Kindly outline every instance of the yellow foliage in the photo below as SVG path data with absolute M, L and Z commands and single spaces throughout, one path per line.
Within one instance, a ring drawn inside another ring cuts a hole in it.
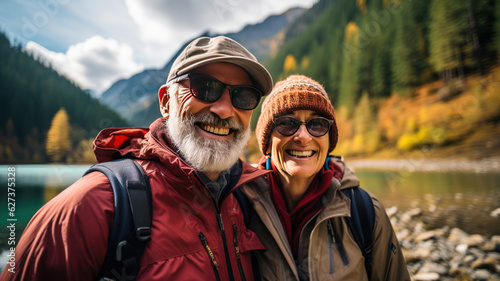
M 290 54 L 288 55 L 287 55 L 285 59 L 283 69 L 284 67 L 284 72 L 288 72 L 295 71 L 297 68 L 297 62 L 294 56 Z
M 385 138 L 390 143 L 395 143 L 397 139 L 401 134 L 399 130 L 401 121 L 399 117 L 400 113 L 400 108 L 399 103 L 400 97 L 397 95 L 392 95 L 392 96 L 382 101 L 377 114 L 378 124 L 378 129 L 380 133 L 381 137 Z
M 361 98 L 358 104 L 355 108 L 354 120 L 354 124 L 355 128 L 354 129 L 357 134 L 364 134 L 371 129 L 376 122 L 373 112 L 373 107 L 371 103 L 370 99 L 367 93 L 364 93 Z
M 346 25 L 345 30 L 345 42 L 348 43 L 352 43 L 356 41 L 357 41 L 358 35 L 358 27 L 355 22 L 350 22 Z
M 354 154 L 365 153 L 372 153 L 378 148 L 380 137 L 379 133 L 377 129 L 377 119 L 374 113 L 374 106 L 367 93 L 364 93 L 355 109 L 353 117 L 354 124 L 353 127 L 354 134 L 355 134 L 352 146 L 350 148 L 350 152 Z
M 415 134 L 404 134 L 398 139 L 397 144 L 397 148 L 404 151 L 409 151 L 413 150 L 416 146 L 416 139 L 414 135 Z
M 357 7 L 358 7 L 363 14 L 365 14 L 367 12 L 366 1 L 367 0 L 356 0 Z
M 415 119 L 415 118 L 412 117 L 408 119 L 406 125 L 406 131 L 410 133 L 415 133 L 418 129 L 418 125 Z
M 353 135 L 354 131 L 353 127 L 353 123 L 352 119 L 349 118 L 349 111 L 347 107 L 343 106 L 336 110 L 336 121 L 338 129 L 339 135 L 339 143 L 343 141 L 344 140 L 351 139 Z
M 72 150 L 72 153 L 69 153 L 67 158 L 67 162 L 70 163 L 76 163 L 80 164 L 85 163 L 96 163 L 96 160 L 94 155 L 93 146 L 93 139 L 82 139 L 78 144 L 76 148 L 77 149 Z
M 398 149 L 405 151 L 410 151 L 417 148 L 421 147 L 424 145 L 439 145 L 443 144 L 446 139 L 446 131 L 441 128 L 437 128 L 430 125 L 426 125 L 419 128 L 418 131 L 410 132 L 401 136 L 398 140 L 397 145 Z
M 71 148 L 71 143 L 69 134 L 70 128 L 69 119 L 67 114 L 64 108 L 61 108 L 55 115 L 52 120 L 50 129 L 47 134 L 47 138 L 46 147 L 47 154 L 52 160 L 57 162 L 64 160 Z

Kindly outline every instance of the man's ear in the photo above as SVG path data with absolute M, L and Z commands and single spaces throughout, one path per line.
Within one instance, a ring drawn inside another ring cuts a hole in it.
M 164 119 L 168 119 L 169 113 L 169 95 L 167 91 L 168 90 L 168 86 L 167 85 L 163 85 L 159 90 L 158 95 L 159 101 L 160 111 Z

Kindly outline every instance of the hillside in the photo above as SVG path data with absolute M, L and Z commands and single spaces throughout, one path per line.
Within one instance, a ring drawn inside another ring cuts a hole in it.
M 498 68 L 500 49 L 500 2 L 488 0 L 474 1 L 427 0 L 417 1 L 373 1 L 322 0 L 291 24 L 283 45 L 279 52 L 264 62 L 276 82 L 291 74 L 298 73 L 310 76 L 324 85 L 336 110 L 340 134 L 339 144 L 334 153 L 343 155 L 350 159 L 390 159 L 455 158 L 480 159 L 499 155 L 500 117 L 500 77 Z M 251 141 L 249 151 L 258 159 L 260 153 Z M 257 107 L 251 122 L 256 123 L 260 111 Z
M 191 40 L 188 40 L 178 51 L 162 69 L 150 69 L 135 75 L 129 79 L 125 79 L 118 81 L 102 94 L 100 100 L 104 103 L 115 109 L 134 126 L 147 126 L 154 120 L 160 116 L 158 105 L 157 91 L 160 87 L 164 83 L 173 62 L 177 56 Z M 286 27 L 305 11 L 301 8 L 295 8 L 287 11 L 282 14 L 269 17 L 261 23 L 244 27 L 241 31 L 236 33 L 220 34 L 235 39 L 247 48 L 260 59 L 268 57 L 271 53 L 275 52 L 282 43 L 283 33 Z M 205 33 L 200 36 L 217 36 L 218 34 L 213 34 Z
M 0 105 L 0 163 L 40 163 L 48 161 L 45 149 L 46 138 L 53 118 L 58 111 L 64 108 L 69 118 L 71 144 L 74 149 L 70 152 L 75 160 L 80 157 L 77 147 L 81 140 L 95 137 L 98 131 L 106 127 L 115 126 L 124 126 L 128 124 L 117 114 L 71 82 L 50 68 L 35 60 L 17 46 L 11 46 L 5 35 L 0 32 L 0 97 L 2 101 Z
M 292 8 L 283 13 L 284 14 L 270 16 L 261 23 L 246 26 L 240 31 L 236 33 L 228 33 L 223 35 L 233 39 L 245 46 L 252 54 L 254 54 L 259 61 L 266 59 L 275 54 L 283 43 L 285 33 L 288 29 L 289 25 L 296 22 L 296 19 L 302 15 L 306 10 L 302 8 Z
M 433 152 L 425 157 L 449 157 L 461 153 L 477 154 L 469 157 L 484 157 L 492 153 L 485 148 L 475 153 L 480 146 L 497 148 L 498 124 L 500 119 L 499 80 L 498 69 L 500 49 L 500 2 L 491 0 L 469 1 L 440 0 L 402 1 L 322 0 L 303 14 L 293 25 L 301 32 L 289 31 L 283 46 L 278 53 L 264 62 L 276 81 L 294 73 L 310 76 L 324 85 L 336 109 L 340 133 L 340 142 L 335 152 L 352 157 L 382 157 L 395 158 L 432 148 Z

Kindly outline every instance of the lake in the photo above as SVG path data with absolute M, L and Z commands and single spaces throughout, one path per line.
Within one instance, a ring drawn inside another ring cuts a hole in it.
M 500 173 L 430 172 L 415 172 L 377 171 L 357 168 L 356 173 L 361 182 L 361 186 L 377 196 L 386 208 L 396 206 L 402 212 L 418 207 L 422 210 L 425 222 L 429 225 L 429 229 L 445 226 L 458 227 L 470 234 L 500 235 L 500 218 L 490 216 L 490 212 L 500 207 Z M 7 227 L 12 220 L 16 218 L 16 241 L 18 241 L 22 231 L 34 213 L 44 204 L 83 175 L 90 165 L 16 165 L 10 166 L 0 165 L 0 182 L 3 187 L 0 193 L 0 250 L 7 249 L 7 243 L 10 233 Z M 14 217 L 9 217 L 8 202 L 8 182 L 14 181 L 7 178 L 15 178 L 15 206 Z M 8 175 L 8 167 L 15 167 L 15 175 Z

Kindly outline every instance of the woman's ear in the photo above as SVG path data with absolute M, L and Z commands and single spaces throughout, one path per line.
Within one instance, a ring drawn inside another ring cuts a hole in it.
M 158 95 L 159 99 L 160 112 L 164 119 L 168 119 L 169 113 L 169 101 L 168 86 L 164 85 L 159 89 Z

